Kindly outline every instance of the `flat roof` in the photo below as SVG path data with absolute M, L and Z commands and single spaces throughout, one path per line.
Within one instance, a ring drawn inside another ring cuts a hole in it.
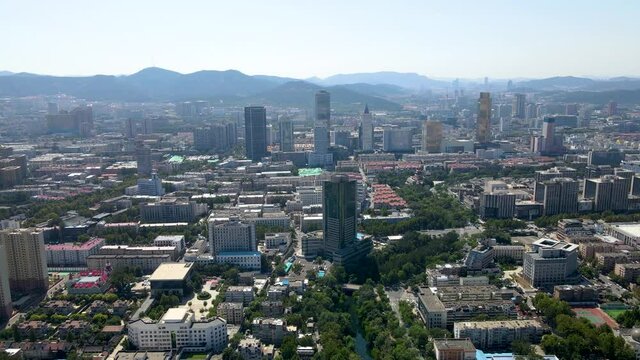
M 149 280 L 151 281 L 174 280 L 184 280 L 187 276 L 191 269 L 191 263 L 161 263 L 151 276 Z
M 634 237 L 640 237 L 640 224 L 634 223 L 627 223 L 625 224 L 610 224 L 611 228 L 613 228 L 629 236 Z
M 53 251 L 62 250 L 88 250 L 98 245 L 105 240 L 102 238 L 93 238 L 81 244 L 74 243 L 70 243 L 52 244 L 46 245 L 47 250 L 55 250 Z
M 161 320 L 162 322 L 169 323 L 176 323 L 183 322 L 187 315 L 188 309 L 182 308 L 171 308 L 167 310 L 167 311 L 163 316 Z

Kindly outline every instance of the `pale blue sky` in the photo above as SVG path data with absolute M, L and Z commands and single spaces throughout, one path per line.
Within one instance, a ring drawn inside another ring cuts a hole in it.
M 307 0 L 204 1 L 88 0 L 0 0 L 0 70 L 19 71 L 59 75 L 128 74 L 152 65 L 186 73 L 204 69 L 236 69 L 249 74 L 264 74 L 297 77 L 324 76 L 340 73 L 383 71 L 415 72 L 434 77 L 490 77 L 494 78 L 541 77 L 560 75 L 588 75 L 601 76 L 640 75 L 640 0 L 515 0 L 511 1 L 473 0 L 466 1 L 336 0 L 311 1 Z

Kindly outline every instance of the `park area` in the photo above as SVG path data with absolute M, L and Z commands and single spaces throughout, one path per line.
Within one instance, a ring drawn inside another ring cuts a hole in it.
M 594 325 L 599 326 L 606 324 L 613 329 L 618 329 L 619 327 L 616 321 L 610 316 L 602 310 L 598 308 L 573 308 L 572 310 L 576 313 L 577 317 L 586 319 Z

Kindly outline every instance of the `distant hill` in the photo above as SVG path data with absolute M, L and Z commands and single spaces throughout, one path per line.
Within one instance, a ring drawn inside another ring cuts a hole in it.
M 13 75 L 14 73 L 7 71 L 0 71 L 0 76 L 2 76 Z
M 285 83 L 279 86 L 253 96 L 243 99 L 247 104 L 269 104 L 287 107 L 313 108 L 314 95 L 318 90 L 325 89 L 331 93 L 331 104 L 333 109 L 361 111 L 367 103 L 372 110 L 401 110 L 401 105 L 383 98 L 360 93 L 352 90 L 345 86 L 337 86 L 323 87 L 303 81 L 298 80 Z
M 549 90 L 557 89 L 558 90 L 577 89 L 586 87 L 594 84 L 596 82 L 592 79 L 569 76 L 563 77 L 555 77 L 518 82 L 513 85 L 519 88 L 528 88 L 542 90 L 542 89 Z
M 160 101 L 181 100 L 216 97 L 241 97 L 259 93 L 278 86 L 281 82 L 275 81 L 275 76 L 270 79 L 249 76 L 235 70 L 219 71 L 201 71 L 189 74 L 183 74 L 159 68 L 148 68 L 131 75 L 123 76 L 112 76 L 100 75 L 85 77 L 61 77 L 19 74 L 8 75 L 0 77 L 0 96 L 52 95 L 62 93 L 92 100 L 151 101 Z
M 574 102 L 581 103 L 579 102 L 604 105 L 610 101 L 614 101 L 624 105 L 630 105 L 640 103 L 640 89 L 635 90 L 623 90 L 601 91 L 575 91 L 554 93 L 554 98 L 559 101 L 564 102 Z
M 365 73 L 343 74 L 334 75 L 321 80 L 315 80 L 316 83 L 325 86 L 352 84 L 362 84 L 362 83 L 375 85 L 380 84 L 386 84 L 414 90 L 419 90 L 436 88 L 441 89 L 447 88 L 451 86 L 449 82 L 434 80 L 422 75 L 414 73 L 384 72 L 374 72 L 372 73 Z

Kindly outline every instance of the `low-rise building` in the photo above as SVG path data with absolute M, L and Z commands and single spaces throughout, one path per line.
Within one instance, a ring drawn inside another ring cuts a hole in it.
M 485 315 L 489 317 L 502 316 L 513 319 L 517 316 L 515 305 L 511 299 L 515 296 L 514 291 L 501 290 L 494 286 L 487 285 L 483 286 L 449 286 L 438 288 L 429 288 L 423 287 L 419 289 L 418 298 L 418 310 L 421 317 L 428 328 L 443 328 L 452 329 L 455 322 L 468 321 L 480 315 Z
M 595 256 L 596 264 L 599 265 L 602 270 L 602 272 L 607 273 L 611 272 L 614 268 L 616 264 L 627 263 L 628 261 L 628 255 L 624 253 L 618 252 L 608 252 L 604 253 L 596 253 Z
M 82 267 L 87 265 L 87 257 L 94 254 L 98 253 L 99 249 L 104 245 L 105 240 L 101 238 L 93 238 L 81 244 L 70 243 L 54 244 L 46 245 L 47 266 L 52 267 Z
M 559 285 L 554 287 L 554 298 L 575 305 L 593 305 L 597 304 L 599 296 L 599 290 L 593 286 L 577 285 Z
M 158 235 L 154 240 L 153 245 L 158 247 L 175 246 L 177 253 L 182 253 L 186 247 L 185 240 L 185 235 Z
M 78 336 L 83 334 L 90 330 L 91 326 L 89 322 L 82 320 L 67 320 L 59 325 L 57 329 L 58 333 L 57 334 L 58 338 L 66 338 L 70 334 L 73 336 Z
M 510 320 L 508 321 L 480 321 L 456 322 L 453 329 L 454 337 L 458 339 L 470 339 L 475 347 L 483 350 L 492 349 L 509 349 L 513 341 L 518 340 L 522 340 L 531 343 L 538 343 L 543 335 L 549 330 L 537 320 Z
M 269 318 L 255 318 L 252 323 L 252 329 L 253 335 L 261 341 L 269 344 L 273 344 L 277 346 L 281 345 L 283 338 L 288 335 L 295 333 L 297 329 L 294 327 L 287 326 L 285 319 Z
M 127 268 L 134 269 L 139 268 L 143 273 L 148 274 L 152 272 L 162 264 L 172 262 L 173 260 L 173 256 L 167 254 L 145 255 L 102 255 L 96 254 L 87 257 L 87 267 L 91 269 L 107 269 L 108 267 L 114 270 L 118 269 Z
M 180 349 L 199 352 L 204 351 L 222 352 L 227 345 L 228 339 L 226 322 L 219 318 L 209 319 L 205 321 L 195 321 L 195 315 L 186 309 L 178 308 L 173 308 L 168 310 L 159 322 L 150 322 L 144 319 L 133 321 L 128 324 L 128 337 L 130 342 L 140 350 L 175 350 Z
M 261 263 L 262 253 L 255 251 L 241 252 L 220 252 L 215 256 L 216 262 L 221 263 L 231 264 L 236 266 L 242 269 L 251 270 L 261 270 Z
M 614 268 L 614 273 L 619 276 L 626 281 L 631 282 L 635 282 L 640 276 L 640 263 L 630 263 L 628 264 L 616 264 Z
M 263 301 L 260 305 L 261 312 L 266 316 L 269 317 L 278 317 L 284 314 L 284 309 L 282 301 Z
M 187 290 L 187 280 L 190 276 L 193 268 L 191 263 L 163 263 L 153 273 L 149 279 L 151 290 L 151 295 L 154 297 L 164 293 L 176 294 L 182 296 Z
M 252 302 L 254 298 L 254 291 L 252 287 L 248 286 L 229 286 L 225 293 L 225 302 L 237 303 L 241 303 L 245 305 L 245 306 Z
M 225 319 L 228 324 L 242 324 L 244 317 L 244 310 L 242 302 L 221 302 L 217 307 L 217 316 Z
M 468 339 L 456 339 L 446 338 L 444 339 L 434 339 L 433 342 L 436 360 L 476 360 L 476 349 L 472 342 Z
M 243 360 L 263 360 L 263 348 L 262 344 L 259 339 L 251 338 L 245 338 L 240 341 L 237 349 L 239 354 Z

